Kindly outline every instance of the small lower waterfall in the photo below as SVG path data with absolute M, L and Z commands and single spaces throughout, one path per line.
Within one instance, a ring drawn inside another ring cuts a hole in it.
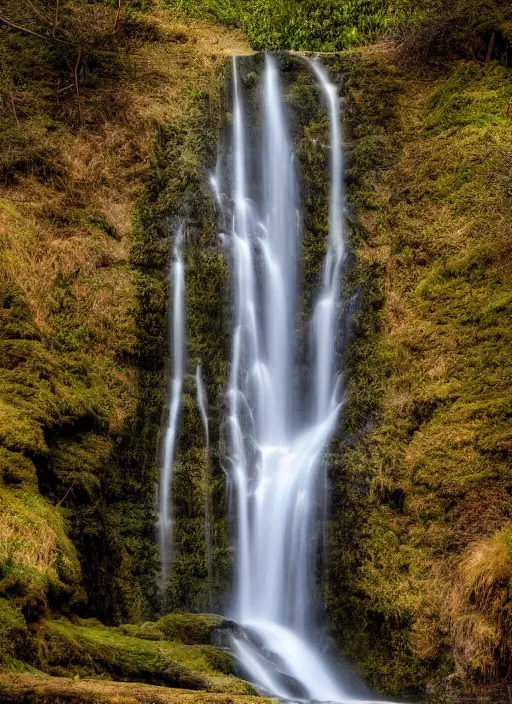
M 182 250 L 185 228 L 185 224 L 181 221 L 175 234 L 173 256 L 170 273 L 170 280 L 172 291 L 172 315 L 170 319 L 169 330 L 172 363 L 169 384 L 168 414 L 162 450 L 159 482 L 158 505 L 158 523 L 157 527 L 161 565 L 161 587 L 165 588 L 172 557 L 172 500 L 171 496 L 172 474 L 181 408 L 184 371 L 185 347 L 185 314 L 184 310 L 185 272 Z
M 224 218 L 231 224 L 223 239 L 231 264 L 234 296 L 234 319 L 228 417 L 230 478 L 235 497 L 237 581 L 233 616 L 251 636 L 234 638 L 234 648 L 252 679 L 277 697 L 345 701 L 350 694 L 319 654 L 312 638 L 314 571 L 317 547 L 314 528 L 318 519 L 319 491 L 325 453 L 336 426 L 342 404 L 342 388 L 336 366 L 336 345 L 340 315 L 340 281 L 344 256 L 342 145 L 338 93 L 318 63 L 310 62 L 328 111 L 331 137 L 330 152 L 329 238 L 310 326 L 311 374 L 306 399 L 297 392 L 295 321 L 297 317 L 301 218 L 298 166 L 291 140 L 276 59 L 267 54 L 261 94 L 262 134 L 259 146 L 253 144 L 259 138 L 245 112 L 244 93 L 236 58 L 233 62 L 232 160 L 226 169 L 232 173 L 230 203 Z M 262 653 L 272 653 L 273 667 Z

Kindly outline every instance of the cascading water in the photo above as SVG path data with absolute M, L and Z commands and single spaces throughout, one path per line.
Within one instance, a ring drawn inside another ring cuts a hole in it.
M 222 155 L 210 182 L 217 202 L 230 226 L 222 238 L 232 269 L 234 312 L 231 367 L 228 392 L 228 482 L 234 496 L 237 531 L 236 557 L 237 579 L 233 617 L 241 625 L 231 635 L 231 645 L 250 678 L 271 695 L 289 699 L 347 702 L 358 702 L 346 676 L 340 681 L 315 644 L 313 602 L 318 520 L 326 502 L 321 500 L 321 479 L 325 471 L 325 455 L 343 404 L 343 379 L 337 368 L 337 344 L 341 315 L 340 292 L 345 252 L 343 209 L 343 157 L 338 92 L 318 62 L 308 61 L 328 111 L 330 130 L 330 170 L 328 243 L 309 325 L 309 381 L 299 380 L 300 374 L 297 327 L 301 300 L 298 291 L 302 213 L 298 195 L 299 169 L 289 133 L 276 58 L 266 55 L 261 105 L 263 136 L 247 116 L 244 93 L 237 60 L 233 58 L 233 107 L 229 195 L 221 190 Z M 183 386 L 185 347 L 184 295 L 185 277 L 182 250 L 184 224 L 176 232 L 172 273 L 172 320 L 170 334 L 173 359 L 169 387 L 169 415 L 164 438 L 159 490 L 159 538 L 162 566 L 162 588 L 166 585 L 171 562 L 172 536 L 171 485 Z M 209 586 L 211 590 L 212 560 L 210 513 L 210 444 L 206 394 L 200 365 L 196 371 L 197 403 L 204 428 L 206 473 L 205 520 Z
M 180 416 L 184 369 L 185 347 L 185 317 L 184 306 L 185 274 L 182 253 L 185 225 L 182 221 L 176 230 L 170 275 L 172 290 L 172 316 L 169 327 L 172 357 L 172 365 L 168 391 L 169 395 L 168 417 L 164 437 L 160 470 L 158 504 L 158 523 L 157 527 L 161 565 L 161 587 L 165 588 L 172 557 L 172 474 Z
M 253 680 L 275 695 L 285 697 L 297 696 L 297 682 L 302 699 L 347 701 L 349 691 L 337 680 L 310 640 L 312 615 L 311 605 L 316 547 L 315 526 L 318 516 L 318 487 L 325 451 L 334 432 L 342 403 L 335 363 L 339 316 L 340 280 L 345 248 L 343 225 L 342 148 L 338 94 L 319 64 L 310 63 L 329 110 L 331 138 L 331 170 L 329 206 L 329 240 L 311 323 L 312 373 L 308 398 L 298 398 L 294 326 L 297 314 L 298 253 L 300 249 L 300 215 L 296 168 L 281 91 L 276 58 L 266 55 L 262 96 L 263 140 L 259 157 L 255 157 L 253 132 L 249 138 L 242 86 L 236 58 L 233 62 L 231 232 L 222 237 L 232 265 L 234 300 L 234 325 L 229 393 L 229 439 L 230 479 L 235 496 L 237 528 L 237 579 L 234 618 L 252 634 L 251 638 L 235 637 L 234 648 Z M 261 649 L 275 653 L 276 667 L 269 667 Z M 299 401 L 308 412 L 294 412 Z
M 203 425 L 205 448 L 205 464 L 206 468 L 205 495 L 204 524 L 205 539 L 207 554 L 208 599 L 210 612 L 213 608 L 211 587 L 212 583 L 213 559 L 211 533 L 210 498 L 210 450 L 209 427 L 207 409 L 207 398 L 205 386 L 202 374 L 201 364 L 196 367 L 196 373 L 195 377 L 197 394 L 197 401 Z

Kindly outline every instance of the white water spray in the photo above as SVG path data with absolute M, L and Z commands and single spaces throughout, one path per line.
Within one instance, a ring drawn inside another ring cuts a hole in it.
M 258 164 L 249 139 L 240 77 L 236 58 L 233 62 L 232 191 L 233 212 L 231 234 L 224 239 L 231 257 L 234 286 L 234 324 L 229 399 L 230 476 L 236 499 L 237 537 L 237 590 L 234 617 L 259 640 L 259 649 L 251 639 L 235 638 L 235 649 L 254 680 L 276 696 L 291 697 L 290 680 L 298 683 L 305 699 L 347 701 L 348 690 L 338 681 L 312 643 L 312 597 L 316 551 L 315 526 L 318 515 L 318 487 L 325 452 L 336 426 L 341 405 L 335 360 L 339 317 L 340 279 L 345 247 L 343 226 L 342 151 L 338 94 L 318 64 L 311 64 L 328 105 L 331 134 L 331 170 L 329 204 L 329 241 L 311 324 L 313 371 L 308 399 L 297 398 L 294 327 L 297 311 L 297 254 L 300 250 L 297 178 L 275 58 L 266 55 L 263 92 L 264 139 Z M 261 647 L 278 655 L 278 665 L 273 669 L 261 655 Z M 305 423 L 293 409 L 299 399 L 309 410 Z
M 180 416 L 184 369 L 185 347 L 185 322 L 184 303 L 185 275 L 182 248 L 185 226 L 182 221 L 177 228 L 170 274 L 172 290 L 172 317 L 169 325 L 172 361 L 169 385 L 169 409 L 164 438 L 160 471 L 158 504 L 159 512 L 157 525 L 161 564 L 161 586 L 165 589 L 172 558 L 172 477 L 174 460 Z

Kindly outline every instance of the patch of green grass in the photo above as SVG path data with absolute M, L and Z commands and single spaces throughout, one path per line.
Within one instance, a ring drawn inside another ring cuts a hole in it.
M 227 24 L 239 26 L 246 32 L 252 47 L 257 50 L 277 50 L 286 49 L 306 51 L 333 51 L 359 44 L 395 28 L 413 15 L 416 9 L 416 3 L 405 0 L 390 2 L 379 0 L 350 0 L 346 3 L 339 0 L 323 0 L 319 2 L 286 0 L 277 4 L 267 0 L 250 0 L 243 2 L 236 0 L 174 0 L 173 5 L 194 16 L 203 17 L 214 17 Z
M 146 638 L 149 628 L 167 630 L 170 621 L 165 618 L 154 624 L 146 624 L 145 628 L 139 627 L 138 637 L 136 627 L 106 627 L 93 620 L 74 624 L 65 619 L 44 622 L 37 629 L 37 640 L 39 652 L 36 661 L 38 666 L 47 673 L 61 676 L 77 674 L 81 676 L 106 678 L 124 681 L 133 681 L 214 692 L 231 692 L 235 694 L 254 694 L 251 686 L 232 677 L 233 667 L 231 657 L 224 652 L 209 645 L 181 643 L 175 640 L 176 628 L 172 628 L 173 640 Z M 180 625 L 177 630 L 191 640 L 194 636 L 189 624 L 195 624 L 195 630 L 202 639 L 206 623 L 219 622 L 214 617 L 183 615 L 176 615 L 175 623 Z M 188 627 L 183 626 L 188 618 Z

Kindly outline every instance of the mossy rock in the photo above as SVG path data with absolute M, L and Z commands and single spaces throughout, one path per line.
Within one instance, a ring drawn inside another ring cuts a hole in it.
M 231 655 L 210 645 L 204 645 L 207 635 L 221 618 L 189 615 L 193 625 L 177 624 L 173 631 L 174 641 L 165 640 L 158 623 L 106 627 L 95 619 L 76 619 L 73 623 L 64 618 L 41 622 L 36 631 L 37 654 L 32 661 L 42 672 L 59 676 L 97 677 L 122 681 L 141 682 L 188 689 L 239 694 L 254 694 L 254 688 L 249 684 L 233 676 L 234 668 Z M 185 638 L 196 643 L 188 644 L 175 640 L 177 631 Z
M 104 627 L 91 627 L 75 626 L 65 619 L 57 621 L 46 621 L 38 627 L 37 638 L 39 645 L 38 666 L 44 671 L 58 676 L 70 673 L 82 676 L 100 675 L 123 681 L 135 681 L 174 687 L 180 687 L 194 690 L 208 689 L 209 684 L 207 678 L 174 660 L 156 643 L 122 635 L 118 630 Z
M 210 644 L 213 631 L 224 619 L 219 616 L 207 614 L 195 614 L 173 613 L 165 616 L 157 621 L 156 626 L 164 634 L 167 639 L 176 641 L 191 645 L 202 644 Z

